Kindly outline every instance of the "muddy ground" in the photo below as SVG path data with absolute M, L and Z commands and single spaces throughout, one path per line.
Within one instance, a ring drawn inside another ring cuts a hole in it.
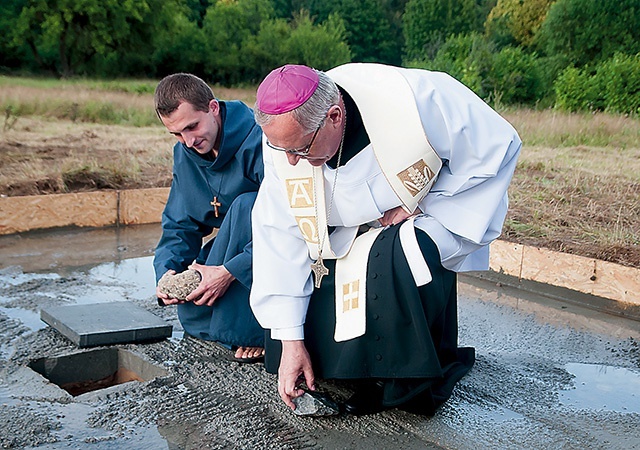
M 171 182 L 172 148 L 175 141 L 162 127 L 133 127 L 53 121 L 48 122 L 41 119 L 21 117 L 14 128 L 4 131 L 0 137 L 0 195 L 11 196 L 37 195 L 89 191 L 101 189 L 129 189 L 170 186 Z
M 460 278 L 460 344 L 476 347 L 477 363 L 456 388 L 453 397 L 431 418 L 394 410 L 366 417 L 301 418 L 292 414 L 278 398 L 274 376 L 265 373 L 262 365 L 241 365 L 229 362 L 224 351 L 215 345 L 183 336 L 173 308 L 158 307 L 153 296 L 152 252 L 159 234 L 158 225 L 119 229 L 71 230 L 0 237 L 0 403 L 0 448 L 78 449 L 359 449 L 386 448 L 419 449 L 468 449 L 489 448 L 534 449 L 640 449 L 640 324 L 471 277 Z M 133 382 L 73 397 L 27 367 L 36 358 L 80 352 L 71 342 L 39 320 L 39 309 L 47 306 L 101 302 L 124 301 L 140 305 L 174 325 L 173 337 L 161 342 L 119 345 L 167 372 L 147 382 Z M 322 381 L 319 386 L 339 400 L 350 394 L 349 383 Z

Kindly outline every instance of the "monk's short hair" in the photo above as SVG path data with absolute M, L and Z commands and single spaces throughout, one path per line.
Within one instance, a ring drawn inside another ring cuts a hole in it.
M 168 116 L 176 110 L 182 102 L 186 102 L 191 104 L 196 111 L 208 112 L 209 108 L 209 102 L 215 98 L 212 90 L 207 83 L 200 78 L 192 74 L 186 73 L 176 73 L 165 77 L 160 81 L 155 90 L 154 96 L 155 110 L 159 116 Z

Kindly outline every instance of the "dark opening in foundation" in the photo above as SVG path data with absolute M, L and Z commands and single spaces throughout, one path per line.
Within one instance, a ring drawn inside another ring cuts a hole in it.
M 148 381 L 157 377 L 166 375 L 166 370 L 152 364 L 129 351 L 115 348 L 106 348 L 56 357 L 47 357 L 32 361 L 29 367 L 74 396 L 133 381 Z

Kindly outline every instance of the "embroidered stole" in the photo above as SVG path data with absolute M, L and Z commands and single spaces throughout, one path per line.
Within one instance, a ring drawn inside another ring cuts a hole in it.
M 311 166 L 306 160 L 300 160 L 296 166 L 289 165 L 285 152 L 272 151 L 273 159 L 276 170 L 285 187 L 289 206 L 309 250 L 310 257 L 315 260 L 318 258 L 318 246 L 323 243 L 322 254 L 324 259 L 338 259 L 347 254 L 357 234 L 358 227 L 337 227 L 329 237 L 327 220 L 328 214 L 326 202 L 323 168 Z
M 328 72 L 332 79 L 350 94 L 359 108 L 377 160 L 384 174 L 406 211 L 413 213 L 432 185 L 443 163 L 427 140 L 411 87 L 399 69 L 377 64 L 346 64 Z M 374 229 L 356 238 L 359 227 L 338 227 L 328 236 L 327 211 L 323 170 L 332 170 L 323 166 L 315 167 L 302 160 L 295 166 L 290 165 L 284 152 L 271 151 L 276 170 L 285 187 L 289 206 L 308 248 L 311 259 L 318 259 L 318 245 L 323 244 L 322 254 L 325 259 L 337 259 L 335 279 L 336 319 L 335 341 L 340 342 L 364 335 L 366 328 L 366 275 L 369 250 L 382 228 Z M 400 237 L 416 284 L 421 285 L 431 282 L 431 275 L 418 246 L 412 219 L 402 225 Z
M 404 69 L 378 64 L 347 64 L 330 70 L 326 73 L 341 87 L 349 93 L 360 110 L 365 128 L 370 138 L 376 158 L 391 187 L 402 202 L 403 208 L 410 213 L 414 212 L 433 184 L 442 166 L 442 161 L 430 144 L 425 133 L 412 89 L 402 72 Z

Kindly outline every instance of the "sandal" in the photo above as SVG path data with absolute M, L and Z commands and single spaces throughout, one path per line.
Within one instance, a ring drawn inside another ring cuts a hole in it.
M 240 357 L 236 357 L 235 354 L 238 349 L 243 347 L 237 346 L 232 346 L 231 353 L 227 356 L 230 361 L 246 364 L 251 364 L 264 361 L 264 348 L 262 354 L 257 356 L 250 357 L 244 358 Z

